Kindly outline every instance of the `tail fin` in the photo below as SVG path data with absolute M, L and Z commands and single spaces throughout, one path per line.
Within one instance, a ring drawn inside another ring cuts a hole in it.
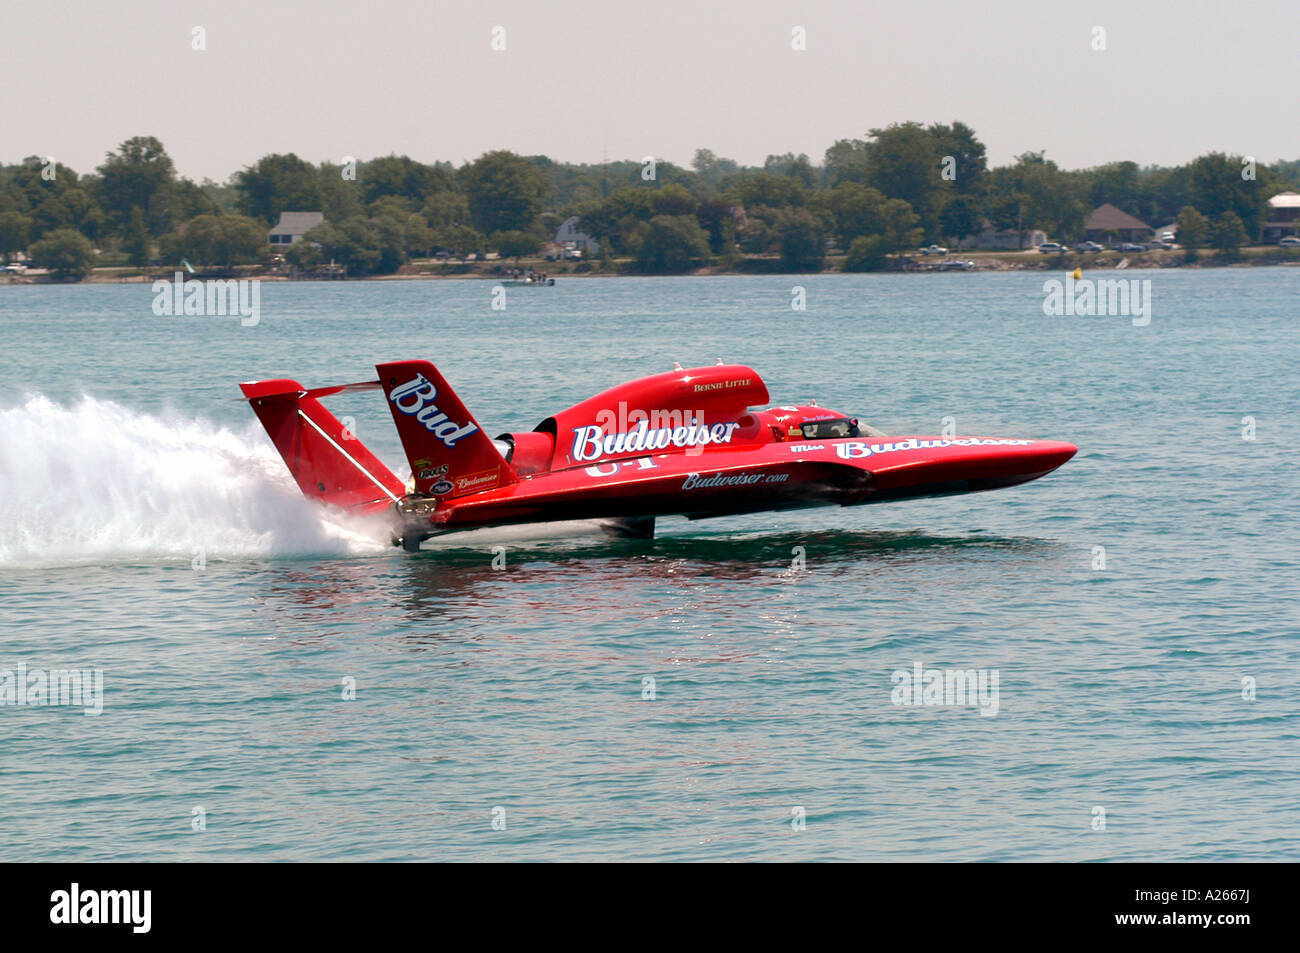
M 352 435 L 316 398 L 317 394 L 337 392 L 346 388 L 325 388 L 309 392 L 294 380 L 277 379 L 242 383 L 241 388 L 303 493 L 310 498 L 342 507 L 382 508 L 398 500 L 405 491 L 402 481 Z
M 376 367 L 401 440 L 410 462 L 417 491 L 449 498 L 488 490 L 519 482 L 515 472 L 433 364 L 426 361 L 403 361 L 381 364 Z

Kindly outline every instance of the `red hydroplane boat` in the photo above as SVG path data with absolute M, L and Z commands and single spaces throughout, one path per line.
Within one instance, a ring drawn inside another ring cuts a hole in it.
M 1033 480 L 1059 467 L 1078 451 L 1074 445 L 1057 441 L 979 437 L 889 436 L 849 416 L 816 405 L 755 408 L 769 404 L 768 390 L 755 370 L 738 364 L 679 369 L 622 384 L 544 419 L 533 431 L 488 437 L 436 367 L 426 360 L 377 364 L 378 380 L 308 390 L 289 378 L 244 383 L 240 386 L 305 496 L 352 512 L 392 514 L 393 542 L 413 552 L 426 537 L 491 526 L 566 520 L 599 520 L 615 535 L 652 537 L 656 516 L 682 515 L 692 519 L 833 504 L 852 505 L 1001 488 Z M 406 484 L 368 450 L 319 401 L 324 396 L 360 389 L 382 389 L 412 470 Z

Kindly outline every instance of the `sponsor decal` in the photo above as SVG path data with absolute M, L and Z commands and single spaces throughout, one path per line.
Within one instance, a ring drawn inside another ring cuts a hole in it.
M 750 386 L 752 382 L 751 378 L 739 379 L 698 384 L 694 385 L 694 392 L 699 393 L 704 392 L 721 391 Z
M 462 425 L 452 420 L 433 403 L 437 395 L 436 386 L 418 373 L 412 380 L 393 389 L 388 398 L 401 413 L 413 417 L 449 449 L 459 440 L 477 431 L 478 427 L 472 423 Z
M 712 443 L 728 444 L 739 423 L 720 423 L 709 426 L 699 422 L 698 418 L 691 418 L 689 425 L 651 429 L 646 421 L 627 431 L 608 433 L 599 424 L 575 428 L 571 457 L 576 461 L 596 460 L 609 455 L 679 448 L 702 447 Z
M 430 488 L 430 492 L 434 495 L 440 496 L 451 492 L 454 488 L 454 484 L 449 481 L 444 479 L 439 481 Z
M 585 468 L 584 472 L 588 475 L 594 477 L 601 477 L 610 476 L 621 471 L 625 467 L 634 467 L 645 470 L 658 469 L 658 465 L 649 457 L 642 457 L 631 460 L 612 461 L 606 464 L 598 464 Z
M 1028 439 L 992 439 L 970 438 L 923 440 L 909 438 L 903 441 L 867 444 L 851 441 L 839 444 L 836 448 L 837 455 L 845 459 L 861 458 L 877 454 L 931 448 L 945 448 L 953 446 L 1023 446 L 1036 442 Z
M 496 467 L 473 474 L 456 478 L 454 482 L 457 490 L 463 491 L 479 487 L 496 486 L 501 468 Z
M 416 474 L 417 479 L 424 481 L 433 480 L 446 474 L 449 466 L 445 464 L 434 468 L 428 466 L 428 460 L 422 461 L 417 461 L 417 466 L 423 466 L 423 468 L 418 470 Z
M 795 453 L 807 452 L 826 449 L 824 444 L 794 444 L 789 446 L 790 452 Z
M 739 473 L 733 474 L 721 473 L 710 476 L 702 476 L 697 473 L 690 474 L 683 483 L 681 489 L 686 490 L 741 486 L 751 486 L 757 484 L 785 483 L 788 479 L 790 473 L 780 472 L 778 473 Z
M 417 460 L 413 462 L 413 467 L 418 470 L 419 469 L 429 467 L 432 461 L 428 458 L 422 458 L 424 459 Z

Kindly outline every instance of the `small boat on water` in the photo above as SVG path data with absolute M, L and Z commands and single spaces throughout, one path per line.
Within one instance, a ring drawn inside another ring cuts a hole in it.
M 526 272 L 512 275 L 500 281 L 502 285 L 513 287 L 531 287 L 554 286 L 555 279 L 543 273 L 537 272 Z

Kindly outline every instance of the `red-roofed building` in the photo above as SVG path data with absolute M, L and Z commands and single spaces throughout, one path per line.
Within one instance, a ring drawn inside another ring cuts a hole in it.
M 1151 226 L 1107 202 L 1094 210 L 1086 219 L 1084 225 L 1086 239 L 1099 242 L 1107 241 L 1138 242 L 1149 240 L 1154 234 Z

